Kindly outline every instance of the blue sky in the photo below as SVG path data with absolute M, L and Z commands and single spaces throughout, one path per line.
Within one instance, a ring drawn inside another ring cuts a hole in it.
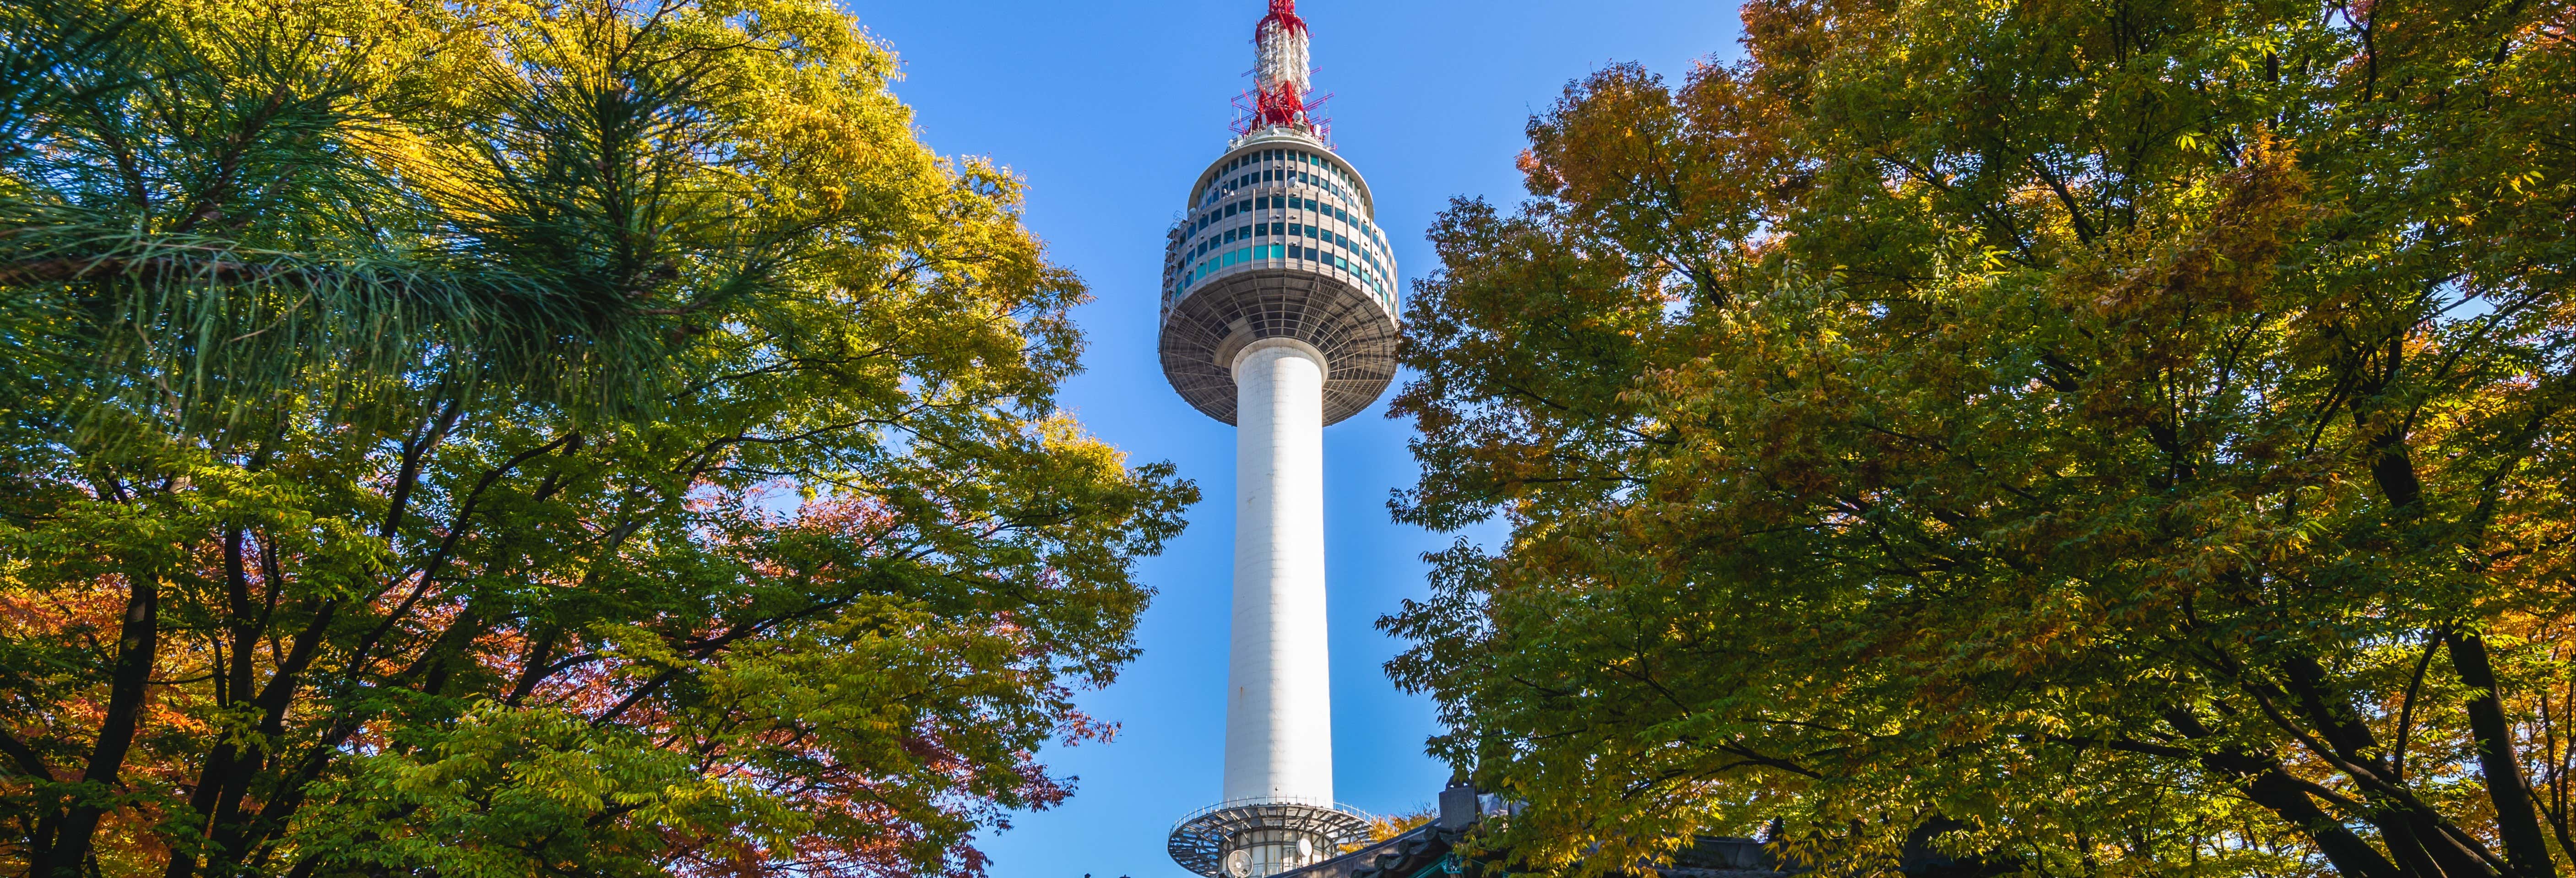
M 1162 851 L 1172 821 L 1218 797 L 1233 478 L 1233 430 L 1190 410 L 1161 378 L 1153 338 L 1162 233 L 1180 211 L 1189 181 L 1222 149 L 1263 0 L 1107 3 L 842 0 L 867 28 L 903 56 L 906 76 L 897 91 L 916 110 L 919 133 L 940 153 L 989 156 L 1029 181 L 1027 220 L 1056 262 L 1080 273 L 1096 297 L 1077 313 L 1088 338 L 1087 367 L 1061 398 L 1088 427 L 1138 460 L 1171 460 L 1206 492 L 1186 534 L 1139 571 L 1160 593 L 1141 625 L 1142 658 L 1112 688 L 1083 694 L 1086 710 L 1124 726 L 1116 742 L 1051 751 L 1050 764 L 1081 779 L 1074 799 L 1050 811 L 1015 815 L 1013 828 L 982 840 L 996 878 L 1187 878 Z M 1313 34 L 1317 89 L 1335 94 L 1328 106 L 1340 152 L 1368 178 L 1406 283 L 1437 268 L 1422 233 L 1452 196 L 1482 196 L 1507 205 L 1524 195 L 1513 163 L 1528 115 L 1555 101 L 1566 82 L 1612 62 L 1638 61 L 1676 81 L 1701 57 L 1734 58 L 1739 25 L 1733 3 L 1671 0 L 1548 2 L 1437 0 L 1305 0 L 1298 5 Z M 1404 446 L 1411 426 L 1384 418 L 1384 403 L 1325 431 L 1329 609 L 1338 798 L 1373 813 L 1409 810 L 1429 803 L 1448 773 L 1421 751 L 1434 726 L 1428 701 L 1395 692 L 1381 666 L 1399 647 L 1371 623 L 1425 588 L 1420 555 L 1452 538 L 1391 523 L 1385 506 L 1391 490 L 1411 484 L 1417 471 Z

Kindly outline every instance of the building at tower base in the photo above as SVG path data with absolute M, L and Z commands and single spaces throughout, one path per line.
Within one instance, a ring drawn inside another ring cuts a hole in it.
M 1357 846 L 1340 855 L 1280 873 L 1272 878 L 1482 878 L 1514 874 L 1518 870 L 1509 850 L 1487 850 L 1471 855 L 1463 841 L 1484 820 L 1508 816 L 1515 808 L 1497 796 L 1481 794 L 1463 783 L 1454 783 L 1438 795 L 1438 809 L 1430 821 L 1389 837 Z M 1809 871 L 1785 861 L 1777 845 L 1749 838 L 1696 835 L 1678 850 L 1669 864 L 1641 864 L 1607 872 L 1617 878 L 1786 878 Z M 1917 866 L 1949 863 L 1944 857 L 1909 859 L 1903 872 L 1909 878 L 1987 878 L 1991 876 L 1916 871 Z

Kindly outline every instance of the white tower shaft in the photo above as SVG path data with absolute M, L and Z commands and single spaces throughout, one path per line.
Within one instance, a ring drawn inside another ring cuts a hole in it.
M 1224 779 L 1224 799 L 1290 801 L 1330 807 L 1333 799 L 1325 597 L 1321 435 L 1326 367 L 1322 353 L 1299 341 L 1273 338 L 1247 345 L 1234 359 L 1232 370 L 1238 390 L 1238 493 Z

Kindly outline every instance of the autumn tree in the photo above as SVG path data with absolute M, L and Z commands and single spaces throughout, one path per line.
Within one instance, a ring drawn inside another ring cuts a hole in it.
M 1599 71 L 1530 123 L 1524 205 L 1458 201 L 1432 232 L 1442 263 L 1407 310 L 1407 363 L 1420 372 L 1393 407 L 1419 424 L 1423 480 L 1394 503 L 1401 520 L 1449 530 L 1499 516 L 1509 537 L 1437 554 L 1433 596 L 1385 620 L 1413 646 L 1390 667 L 1402 684 L 1434 695 L 1448 729 L 1434 750 L 1527 805 L 1491 837 L 1532 869 L 1612 868 L 1668 853 L 1687 830 L 1775 830 L 1808 863 L 1863 873 L 1946 857 L 1957 872 L 2093 875 L 2559 876 L 2571 869 L 2570 717 L 2576 455 L 2576 237 L 2576 8 L 2564 2 L 2027 2 L 1991 4 L 1762 0 L 1746 4 L 1743 60 L 1702 65 L 1676 88 L 1633 66 Z
M 895 59 L 821 0 L 441 4 L 386 0 L 25 0 L 0 13 L 0 706 L 0 874 L 34 876 L 979 875 L 972 834 L 1069 792 L 1033 755 L 1043 745 L 1107 733 L 1070 704 L 1071 687 L 1106 683 L 1133 654 L 1133 625 L 1148 596 L 1129 566 L 1174 533 L 1195 491 L 1161 464 L 1131 467 L 1052 405 L 1081 345 L 1067 311 L 1085 295 L 1019 222 L 1020 182 L 995 166 L 931 153 L 888 88 Z

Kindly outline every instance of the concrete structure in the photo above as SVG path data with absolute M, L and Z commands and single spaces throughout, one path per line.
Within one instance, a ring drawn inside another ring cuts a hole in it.
M 1307 34 L 1291 0 L 1274 0 L 1256 28 L 1258 85 L 1239 102 L 1238 135 L 1190 188 L 1188 212 L 1167 236 L 1159 347 L 1165 372 L 1175 389 L 1200 412 L 1238 427 L 1238 499 L 1222 802 L 1187 816 L 1172 831 L 1168 847 L 1176 861 L 1200 875 L 1259 878 L 1322 862 L 1365 838 L 1366 821 L 1333 801 L 1323 555 L 1321 428 L 1360 412 L 1380 395 L 1393 376 L 1396 334 L 1396 269 L 1364 179 L 1333 151 L 1307 91 Z

